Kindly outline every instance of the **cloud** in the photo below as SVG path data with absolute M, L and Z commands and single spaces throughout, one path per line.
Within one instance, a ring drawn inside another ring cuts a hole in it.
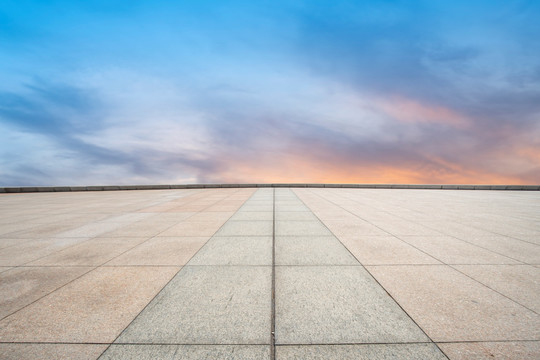
M 485 3 L 472 4 L 469 9 L 459 2 L 451 6 L 447 3 L 419 2 L 409 6 L 384 4 L 373 5 L 374 9 L 364 5 L 345 2 L 349 6 L 341 16 L 329 16 L 324 12 L 319 12 L 309 8 L 299 20 L 302 25 L 297 41 L 298 59 L 311 69 L 314 76 L 322 76 L 348 85 L 360 92 L 383 98 L 399 97 L 431 106 L 444 108 L 468 116 L 474 116 L 480 125 L 525 121 L 524 117 L 539 110 L 540 87 L 535 77 L 539 60 L 540 46 L 536 40 L 540 35 L 540 30 L 531 28 L 534 10 L 524 6 L 512 8 L 508 5 L 506 13 L 498 10 L 496 5 Z M 452 21 L 467 15 L 467 10 L 476 10 L 480 15 L 458 26 L 452 25 Z M 524 34 L 515 29 L 528 28 L 529 33 Z M 380 16 L 378 11 L 387 11 L 390 15 Z
M 144 183 L 170 181 L 194 181 L 196 172 L 215 166 L 211 160 L 198 158 L 197 153 L 190 150 L 188 145 L 183 152 L 166 150 L 166 144 L 159 143 L 157 138 L 151 139 L 151 146 L 145 146 L 143 134 L 138 140 L 136 135 L 122 139 L 122 131 L 132 125 L 134 132 L 145 132 L 144 124 L 131 123 L 124 127 L 113 121 L 107 121 L 110 112 L 114 111 L 115 107 L 101 99 L 99 93 L 91 90 L 41 82 L 27 87 L 25 94 L 9 93 L 0 93 L 0 122 L 11 140 L 1 147 L 4 168 L 3 185 L 29 184 L 36 185 L 53 185 L 59 182 L 65 184 L 69 181 L 78 184 L 98 181 L 104 183 L 131 183 L 136 180 Z M 181 136 L 181 132 L 177 132 L 173 137 Z M 25 156 L 13 156 L 25 152 Z M 146 139 L 152 135 L 147 133 Z M 153 134 L 159 135 L 159 131 Z
M 27 185 L 56 184 L 60 181 L 64 184 L 109 183 L 240 182 L 412 182 L 416 183 L 489 182 L 532 182 L 538 174 L 534 152 L 538 145 L 523 137 L 516 128 L 514 136 L 522 138 L 529 148 L 513 146 L 501 151 L 488 141 L 495 136 L 489 132 L 484 135 L 476 133 L 476 127 L 465 127 L 461 115 L 439 108 L 402 99 L 374 99 L 344 88 L 325 98 L 326 93 L 315 91 L 308 96 L 322 118 L 312 119 L 313 113 L 298 104 L 276 105 L 267 108 L 255 94 L 251 94 L 249 102 L 241 93 L 232 97 L 221 89 L 187 96 L 182 88 L 171 88 L 167 97 L 164 89 L 169 85 L 147 79 L 140 84 L 149 91 L 146 98 L 136 87 L 121 97 L 103 100 L 110 90 L 101 90 L 95 82 L 91 90 L 73 89 L 74 97 L 63 96 L 64 86 L 42 84 L 38 92 L 34 86 L 29 87 L 26 94 L 10 94 L 0 97 L 1 118 L 8 132 L 17 138 L 10 143 L 29 155 L 10 162 L 3 180 Z M 500 164 L 511 160 L 514 155 L 524 159 L 517 166 L 500 168 Z M 12 158 L 13 150 L 6 151 L 7 146 L 3 149 L 4 159 Z M 157 89 L 159 96 L 153 100 L 151 95 Z M 141 95 L 146 99 L 140 103 L 136 101 Z M 35 138 L 24 144 L 23 138 Z M 313 87 L 324 85 L 313 81 Z
M 398 121 L 408 123 L 432 123 L 459 128 L 463 128 L 469 126 L 469 120 L 464 116 L 448 108 L 442 106 L 426 104 L 399 96 L 390 96 L 390 97 L 379 99 L 377 107 L 389 116 Z

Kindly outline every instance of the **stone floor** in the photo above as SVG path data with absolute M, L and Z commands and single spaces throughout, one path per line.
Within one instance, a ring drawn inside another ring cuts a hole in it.
M 0 194 L 0 358 L 5 359 L 362 359 L 540 359 L 540 192 L 434 190 L 240 188 L 216 189 Z

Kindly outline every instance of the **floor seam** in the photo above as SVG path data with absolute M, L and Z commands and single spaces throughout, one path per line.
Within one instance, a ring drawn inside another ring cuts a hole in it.
M 116 340 L 120 338 L 120 337 L 135 321 L 144 311 L 163 291 L 178 275 L 184 268 L 182 265 L 180 268 L 171 278 L 156 294 L 141 310 L 127 325 L 100 355 L 98 359 L 102 357 L 105 353 Z M 206 245 L 213 237 L 212 235 L 195 253 L 186 264 Z M 227 222 L 226 220 L 216 231 L 214 234 L 218 232 Z M 241 190 L 237 190 L 230 195 L 221 200 L 223 200 L 235 194 Z M 244 201 L 244 203 L 248 201 L 255 192 L 254 191 L 249 198 Z M 205 207 L 207 208 L 211 206 L 216 205 L 214 204 Z M 233 213 L 231 217 L 235 214 Z
M 276 342 L 275 335 L 276 307 L 275 304 L 276 300 L 275 295 L 275 278 L 276 280 L 275 272 L 276 268 L 275 259 L 275 242 L 276 212 L 276 198 L 275 193 L 276 191 L 274 187 L 273 192 L 273 209 L 272 244 L 272 273 L 271 296 L 271 339 L 270 356 L 272 360 L 275 360 L 276 356 L 275 351 Z
M 380 287 L 394 302 L 407 316 L 418 328 L 439 350 L 448 360 L 449 358 L 437 344 L 433 340 L 425 331 L 412 317 L 398 302 L 387 290 L 359 260 L 343 243 L 324 223 L 318 216 L 317 214 L 312 211 L 313 213 L 321 223 L 325 227 L 332 233 L 341 244 L 356 260 L 369 275 Z M 297 196 L 299 200 L 311 210 L 311 209 L 297 194 L 296 190 L 292 190 Z
M 536 314 L 539 313 L 535 311 L 517 301 L 485 284 L 482 282 L 472 277 L 456 268 L 455 266 L 463 264 L 450 264 L 443 261 L 437 257 L 421 249 L 389 231 L 384 229 L 373 223 L 368 220 L 362 218 L 338 204 L 335 203 L 319 195 L 318 196 L 326 201 L 331 203 L 343 210 L 376 227 L 408 245 L 438 261 L 443 265 L 445 265 L 449 267 L 470 279 L 484 287 L 489 289 L 511 301 L 516 304 Z M 455 238 L 460 241 L 462 241 L 486 250 L 513 260 L 520 261 L 509 257 L 473 244 L 453 236 L 449 235 L 443 234 L 443 236 L 447 236 Z M 521 262 L 518 264 L 513 265 L 528 265 Z M 504 263 L 499 265 L 505 265 Z M 309 190 L 312 192 L 314 190 Z
M 453 235 L 449 235 L 441 232 L 434 227 L 431 227 L 427 225 L 416 222 L 416 221 L 401 217 L 398 215 L 389 212 L 385 210 L 380 210 L 376 208 L 378 211 L 382 211 L 398 218 L 427 228 L 439 232 L 443 236 L 448 236 L 467 243 L 474 246 L 491 252 L 518 262 L 524 264 L 529 264 L 525 262 L 512 257 L 484 247 L 474 243 L 465 240 Z M 425 215 L 424 213 L 416 210 L 410 210 L 420 214 Z M 374 226 L 378 226 L 366 220 L 359 217 L 361 219 L 368 222 Z M 344 208 L 338 205 L 335 205 L 342 209 L 348 211 Z M 494 235 L 505 236 L 507 235 L 503 235 L 492 233 Z M 325 201 L 330 201 L 324 198 L 323 198 Z M 357 201 L 353 200 L 353 202 L 358 203 Z M 383 231 L 390 233 L 388 231 L 384 230 Z M 409 210 L 411 209 L 403 208 Z M 351 192 L 346 192 L 349 193 Z M 482 230 L 484 229 L 479 229 Z M 391 235 L 394 236 L 396 235 Z M 402 235 L 405 236 L 407 235 Z

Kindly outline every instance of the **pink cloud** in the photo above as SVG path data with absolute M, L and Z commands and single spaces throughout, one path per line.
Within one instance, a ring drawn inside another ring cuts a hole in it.
M 379 99 L 375 101 L 376 108 L 396 120 L 405 123 L 426 123 L 439 124 L 462 129 L 468 127 L 470 122 L 465 116 L 451 109 L 442 106 L 423 103 L 419 101 L 401 96 L 393 96 L 383 99 Z

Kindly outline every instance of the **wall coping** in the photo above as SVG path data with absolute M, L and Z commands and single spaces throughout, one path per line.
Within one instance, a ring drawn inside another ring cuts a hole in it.
M 23 193 L 46 192 L 67 192 L 90 191 L 111 191 L 134 190 L 154 190 L 177 189 L 199 189 L 222 188 L 348 188 L 371 189 L 430 189 L 453 190 L 501 190 L 524 191 L 540 191 L 540 185 L 478 185 L 456 184 L 451 185 L 447 184 L 344 184 L 329 184 L 307 183 L 268 183 L 264 184 L 186 184 L 164 185 L 114 185 L 92 186 L 46 186 L 24 187 L 0 187 L 0 193 Z

